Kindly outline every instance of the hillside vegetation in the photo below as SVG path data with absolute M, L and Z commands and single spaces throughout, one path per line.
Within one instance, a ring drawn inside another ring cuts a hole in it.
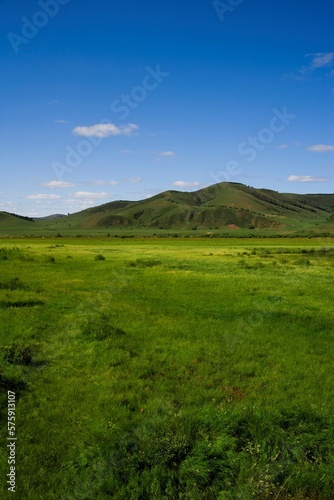
M 264 189 L 258 189 L 235 183 L 221 183 L 193 192 L 167 191 L 142 201 L 117 201 L 108 203 L 59 218 L 37 220 L 20 228 L 39 233 L 53 230 L 71 232 L 80 230 L 89 231 L 99 231 L 119 229 L 148 230 L 170 230 L 183 231 L 196 230 L 213 231 L 246 230 L 250 231 L 267 230 L 279 234 L 311 230 L 316 232 L 333 230 L 334 195 L 308 195 L 286 194 Z M 13 224 L 13 219 L 5 218 L 0 223 L 0 232 L 18 229 L 17 225 Z

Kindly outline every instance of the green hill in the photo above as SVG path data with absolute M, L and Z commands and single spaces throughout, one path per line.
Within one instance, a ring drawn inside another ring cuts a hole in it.
M 14 214 L 10 214 L 6 212 L 0 212 L 0 235 L 11 234 L 14 230 L 14 232 L 23 231 L 25 230 L 30 231 L 34 229 L 34 223 L 33 219 L 27 218 Z
M 61 222 L 75 227 L 88 229 L 121 227 L 175 229 L 224 229 L 232 225 L 242 228 L 256 228 L 289 229 L 304 224 L 311 226 L 320 221 L 324 222 L 332 213 L 330 205 L 331 199 L 334 208 L 334 196 L 328 195 L 323 199 L 318 194 L 313 200 L 312 195 L 308 195 L 305 199 L 300 195 L 283 194 L 268 190 L 251 188 L 241 184 L 231 183 L 221 183 L 190 193 L 174 191 L 166 191 L 146 200 L 135 202 L 114 202 L 91 208 L 64 218 Z
M 166 191 L 148 199 L 137 201 L 117 201 L 90 208 L 55 220 L 35 220 L 35 231 L 89 231 L 94 232 L 114 229 L 159 230 L 175 230 L 179 231 L 196 230 L 240 230 L 257 231 L 266 230 L 277 233 L 291 233 L 310 230 L 318 233 L 332 227 L 334 208 L 334 195 L 302 195 L 278 192 L 265 189 L 256 189 L 242 184 L 225 182 L 207 187 L 195 192 Z M 0 219 L 0 227 L 8 224 L 5 219 L 3 224 Z M 28 230 L 28 225 L 23 228 Z

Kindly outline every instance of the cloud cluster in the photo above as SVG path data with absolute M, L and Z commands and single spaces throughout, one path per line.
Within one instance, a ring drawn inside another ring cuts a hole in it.
M 109 124 L 98 124 L 90 126 L 78 126 L 73 129 L 73 133 L 77 135 L 87 137 L 91 137 L 106 138 L 112 136 L 117 136 L 121 135 L 130 136 L 139 128 L 136 124 L 130 123 L 126 125 L 117 126 L 111 123 Z
M 115 186 L 113 185 L 118 185 L 118 182 L 116 181 L 111 181 L 95 180 L 97 181 L 92 181 L 91 184 L 94 185 L 101 185 L 99 186 L 106 185 L 110 185 Z
M 52 188 L 68 188 L 75 187 L 75 184 L 73 183 L 61 181 L 57 181 L 55 180 L 53 181 L 52 181 L 41 183 L 42 186 Z
M 132 178 L 128 178 L 124 179 L 124 182 L 133 183 L 139 183 L 143 181 L 144 180 L 140 177 L 134 177 Z
M 286 73 L 282 78 L 296 81 L 302 81 L 311 77 L 313 73 L 319 70 L 327 70 L 327 74 L 333 76 L 333 71 L 328 71 L 328 69 L 334 66 L 334 52 L 326 52 L 324 53 L 314 53 L 305 55 L 306 58 L 311 58 L 309 62 L 303 66 L 297 69 L 297 71 L 290 74 Z
M 310 146 L 306 149 L 309 151 L 317 153 L 324 153 L 332 151 L 334 151 L 334 147 L 333 145 L 329 145 L 319 144 L 317 145 Z
M 334 52 L 326 52 L 328 53 L 323 53 L 307 54 L 306 57 L 312 57 L 311 63 L 310 64 L 309 69 L 314 70 L 320 68 L 329 67 L 333 65 L 334 61 Z
M 96 193 L 96 192 L 76 191 L 72 196 L 76 198 L 93 200 L 109 198 L 110 196 L 110 194 L 105 192 Z
M 178 181 L 174 181 L 172 184 L 172 186 L 178 187 L 185 188 L 199 187 L 201 185 L 200 182 Z
M 314 176 L 306 175 L 299 176 L 295 175 L 291 175 L 288 177 L 288 181 L 293 182 L 308 182 L 306 183 L 313 182 L 325 182 L 329 180 L 327 178 Z
M 47 200 L 53 200 L 61 198 L 62 197 L 58 195 L 48 194 L 34 194 L 26 196 L 26 199 Z
M 176 153 L 172 151 L 164 151 L 160 153 L 159 156 L 164 157 L 172 157 L 176 155 Z
M 153 150 L 147 151 L 137 151 L 126 149 L 122 149 L 120 153 L 130 155 L 141 154 L 148 154 L 154 156 L 159 161 L 163 158 L 170 158 L 176 156 L 175 152 L 170 150 L 162 151 L 151 151 Z

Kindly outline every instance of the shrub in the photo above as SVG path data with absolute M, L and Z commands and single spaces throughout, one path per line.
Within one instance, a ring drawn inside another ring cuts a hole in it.
M 0 308 L 7 308 L 14 307 L 19 308 L 28 307 L 32 307 L 42 305 L 44 305 L 44 302 L 40 300 L 22 300 L 18 301 L 0 301 Z
M 136 261 L 132 261 L 128 264 L 132 267 L 137 267 L 141 268 L 152 267 L 157 266 L 162 264 L 162 262 L 160 260 L 156 259 L 150 259 L 138 258 L 140 259 L 136 259 Z
M 94 260 L 99 261 L 104 261 L 105 259 L 105 257 L 101 254 L 99 254 L 95 256 Z
M 27 345 L 17 344 L 14 343 L 9 346 L 4 348 L 4 353 L 3 358 L 10 363 L 13 364 L 29 365 L 32 361 L 32 351 L 31 347 Z
M 311 263 L 309 259 L 299 258 L 301 259 L 299 259 L 295 261 L 294 262 L 295 265 L 303 266 L 307 266 L 311 265 Z
M 15 277 L 7 281 L 1 282 L 0 283 L 0 289 L 13 290 L 27 290 L 28 288 L 19 278 Z
M 0 389 L 11 390 L 15 390 L 16 392 L 16 396 L 19 396 L 18 392 L 19 393 L 23 390 L 27 389 L 28 387 L 28 383 L 16 376 L 12 376 L 8 375 L 2 371 L 0 373 Z

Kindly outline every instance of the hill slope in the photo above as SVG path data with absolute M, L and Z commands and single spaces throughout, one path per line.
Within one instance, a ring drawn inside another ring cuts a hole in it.
M 246 229 L 251 230 L 270 230 L 275 232 L 288 233 L 306 230 L 327 230 L 333 227 L 334 195 L 302 195 L 278 192 L 265 189 L 256 189 L 242 184 L 225 182 L 213 185 L 194 192 L 165 191 L 148 199 L 137 201 L 117 201 L 90 208 L 58 219 L 43 218 L 34 222 L 19 221 L 29 225 L 22 228 L 27 230 L 33 228 L 38 232 L 44 230 L 64 231 L 68 232 L 81 230 L 90 231 L 97 231 L 120 228 L 142 229 L 189 230 L 195 229 L 210 230 Z M 6 216 L 0 224 L 0 229 L 7 226 L 13 229 L 18 222 Z
M 235 183 L 221 183 L 193 192 L 166 191 L 148 199 L 136 202 L 120 201 L 108 203 L 79 212 L 63 218 L 57 224 L 57 228 L 68 227 L 85 229 L 132 228 L 152 228 L 185 230 L 190 229 L 224 229 L 232 225 L 242 228 L 275 229 L 279 230 L 290 229 L 294 230 L 300 227 L 312 227 L 319 223 L 323 225 L 334 212 L 334 195 L 305 195 L 284 194 L 264 189 L 257 189 Z
M 32 219 L 28 220 L 20 216 L 14 214 L 10 214 L 5 212 L 0 212 L 0 234 L 9 234 L 13 231 L 20 231 L 24 230 L 31 231 L 34 227 L 34 222 Z

